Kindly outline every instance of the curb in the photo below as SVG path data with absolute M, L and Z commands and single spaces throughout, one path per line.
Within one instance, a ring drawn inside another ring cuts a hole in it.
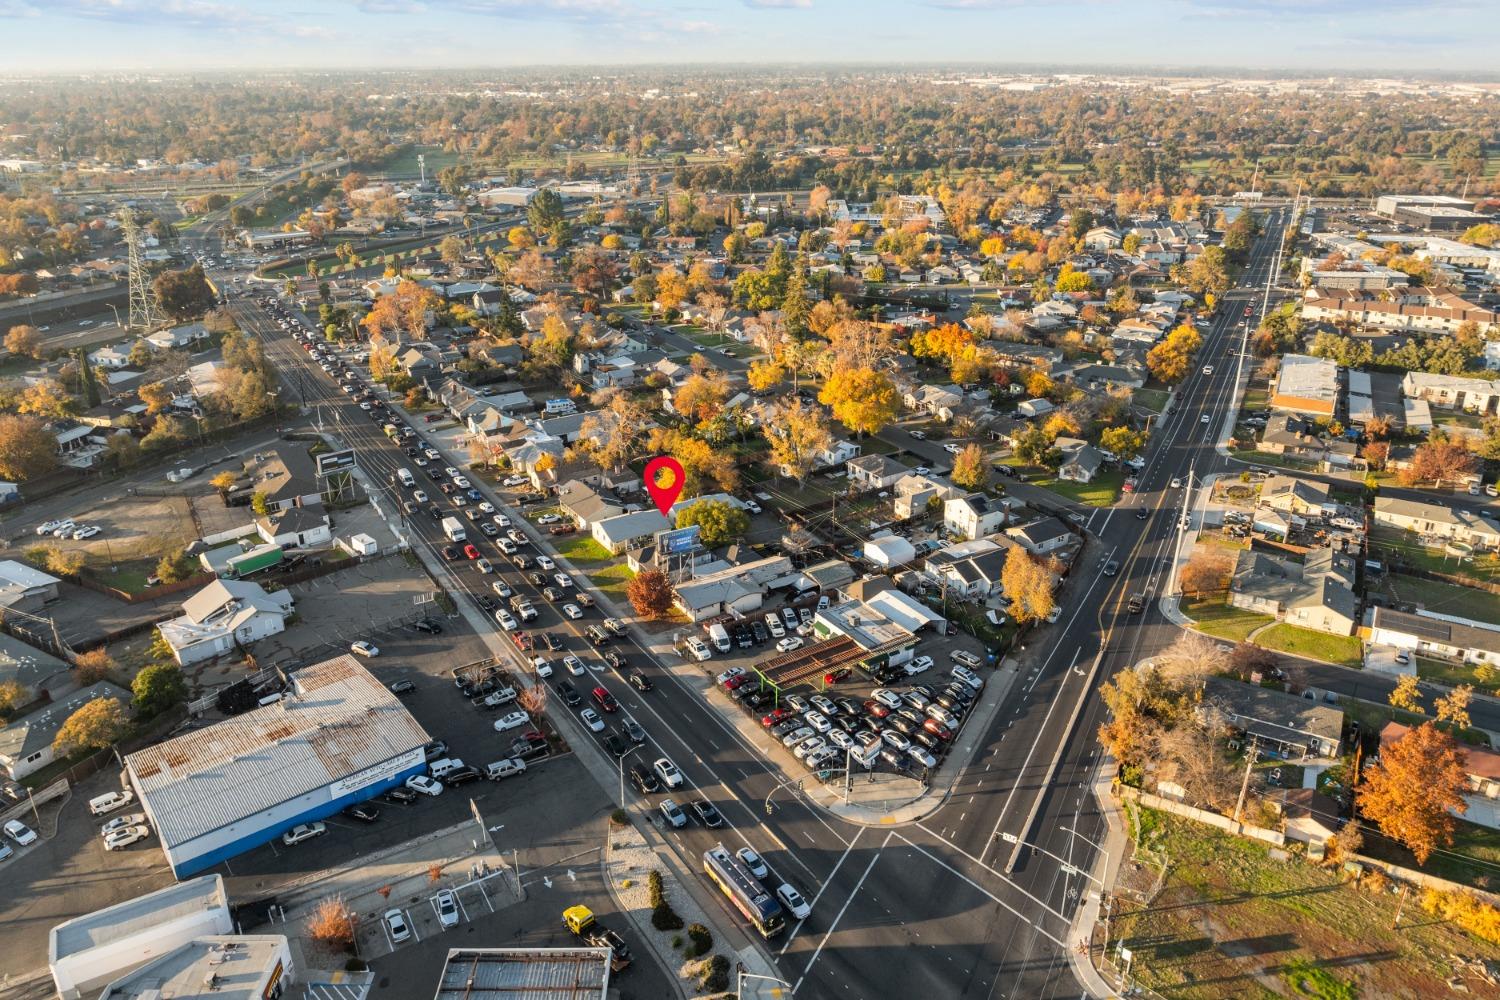
M 611 821 L 606 818 L 606 828 L 600 862 L 601 876 L 610 897 L 621 914 L 633 927 L 638 937 L 645 941 L 647 946 L 661 965 L 666 977 L 676 985 L 676 994 L 684 1000 L 690 997 L 686 984 L 677 973 L 681 961 L 663 954 L 657 941 L 655 929 L 642 921 L 633 910 L 627 908 L 617 892 L 611 870 L 612 860 Z M 631 825 L 639 835 L 640 831 L 631 820 Z

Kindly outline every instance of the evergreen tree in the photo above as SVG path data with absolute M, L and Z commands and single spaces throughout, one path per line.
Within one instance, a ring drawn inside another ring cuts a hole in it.
M 89 409 L 99 406 L 101 402 L 100 390 L 91 364 L 85 351 L 81 347 L 78 351 L 79 373 L 79 394 L 84 403 L 85 408 Z

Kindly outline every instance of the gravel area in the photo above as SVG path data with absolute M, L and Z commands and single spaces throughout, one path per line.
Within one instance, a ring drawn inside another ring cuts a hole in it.
M 680 937 L 683 943 L 687 943 L 686 927 L 698 922 L 713 931 L 714 925 L 688 892 L 681 887 L 669 868 L 664 866 L 638 830 L 631 823 L 622 828 L 611 824 L 606 839 L 605 868 L 610 890 L 623 913 L 627 915 L 640 935 L 661 960 L 663 966 L 675 973 L 684 996 L 698 996 L 696 972 L 699 964 L 717 952 L 729 960 L 732 976 L 736 955 L 723 947 L 715 934 L 714 950 L 698 959 L 685 959 L 681 951 L 672 947 L 673 937 Z M 647 876 L 653 869 L 661 874 L 664 897 L 684 922 L 683 930 L 663 932 L 652 927 Z

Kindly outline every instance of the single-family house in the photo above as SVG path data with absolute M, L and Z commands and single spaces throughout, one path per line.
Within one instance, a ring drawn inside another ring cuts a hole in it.
M 1046 555 L 1064 548 L 1074 541 L 1074 533 L 1061 521 L 1057 517 L 1046 516 L 1024 525 L 1007 528 L 1005 533 L 1018 544 L 1034 555 Z
M 982 493 L 969 493 L 946 501 L 944 505 L 944 527 L 950 533 L 966 540 L 972 540 L 996 533 L 1004 526 L 1007 518 L 1007 507 Z
M 1492 551 L 1500 548 L 1500 528 L 1469 510 L 1391 497 L 1377 497 L 1374 504 L 1373 524 L 1385 525 L 1449 541 L 1464 543 L 1479 549 Z
M 1500 778 L 1500 753 L 1480 746 L 1463 746 L 1462 751 L 1464 758 L 1463 766 L 1470 791 L 1463 795 L 1468 807 L 1463 813 L 1451 813 L 1469 822 L 1476 823 L 1493 829 L 1500 828 Z M 1381 750 L 1407 735 L 1411 728 L 1393 721 L 1383 726 L 1379 734 Z
M 1376 607 L 1372 613 L 1370 639 L 1371 645 L 1384 645 L 1407 651 L 1475 664 L 1483 663 L 1494 665 L 1500 664 L 1500 631 L 1428 615 L 1403 612 L 1384 607 Z
M 1341 745 L 1344 713 L 1340 710 L 1281 691 L 1217 677 L 1210 677 L 1205 681 L 1203 703 L 1223 712 L 1228 723 L 1247 737 L 1253 737 L 1262 751 L 1287 759 L 1300 759 L 1306 757 L 1336 758 Z
M 923 384 L 915 387 L 905 395 L 903 402 L 909 410 L 928 414 L 940 420 L 950 420 L 953 413 L 962 403 L 964 398 L 961 390 L 956 386 L 935 386 Z
M 131 345 L 127 343 L 105 346 L 89 353 L 88 358 L 91 365 L 96 369 L 111 370 L 117 370 L 125 368 L 130 365 L 129 358 L 131 350 Z
M 899 519 L 905 520 L 926 514 L 929 502 L 935 498 L 942 503 L 964 494 L 946 480 L 912 473 L 901 477 L 894 485 L 894 514 Z
M 1410 371 L 1403 376 L 1401 385 L 1404 397 L 1423 400 L 1433 407 L 1485 415 L 1494 415 L 1500 411 L 1500 386 L 1492 380 Z
M 871 454 L 849 459 L 846 464 L 850 488 L 866 491 L 887 490 L 910 471 L 907 467 L 885 455 L 879 454 Z
M 203 661 L 284 631 L 286 618 L 293 612 L 293 596 L 287 589 L 268 593 L 257 582 L 217 579 L 183 603 L 183 616 L 160 623 L 159 632 L 179 664 L 184 666 Z
M 131 692 L 108 681 L 101 681 L 62 697 L 4 725 L 0 730 L 0 766 L 12 780 L 19 781 L 54 762 L 53 743 L 61 727 L 73 713 L 95 699 L 112 698 L 120 702 L 128 713 L 132 700 Z
M 928 556 L 924 565 L 925 574 L 938 586 L 946 589 L 949 595 L 961 599 L 985 600 L 1003 594 L 1002 576 L 1006 558 L 1013 543 L 1002 534 L 991 537 L 951 546 Z M 983 544 L 983 549 L 972 548 Z
M 1267 614 L 1291 624 L 1336 635 L 1351 636 L 1359 623 L 1359 601 L 1355 588 L 1355 559 L 1347 554 L 1328 547 L 1310 551 L 1301 564 L 1253 550 L 1243 550 L 1238 555 L 1231 581 L 1228 602 L 1231 606 L 1258 613 Z
M 322 494 L 315 463 L 302 446 L 295 443 L 289 443 L 282 445 L 273 445 L 253 454 L 244 460 L 242 480 L 253 493 L 264 494 L 269 511 L 278 512 L 293 507 L 318 505 L 322 503 Z
M 572 518 L 579 529 L 590 529 L 593 523 L 625 513 L 625 505 L 611 494 L 604 493 L 580 481 L 570 480 L 560 485 L 557 496 L 558 504 L 563 513 Z
M 1103 467 L 1104 455 L 1100 450 L 1091 445 L 1086 444 L 1065 454 L 1059 468 L 1058 474 L 1060 479 L 1084 483 L 1090 483 Z
M 1337 505 L 1330 500 L 1330 485 L 1324 482 L 1302 479 L 1278 474 L 1270 476 L 1262 483 L 1258 505 L 1287 514 L 1303 517 L 1314 517 L 1335 512 Z
M 592 538 L 613 554 L 618 555 L 642 543 L 661 531 L 669 530 L 674 524 L 655 509 L 624 513 L 594 521 L 589 527 Z
M 213 337 L 202 322 L 193 322 L 157 331 L 143 338 L 156 350 L 172 350 L 179 349 L 196 350 Z

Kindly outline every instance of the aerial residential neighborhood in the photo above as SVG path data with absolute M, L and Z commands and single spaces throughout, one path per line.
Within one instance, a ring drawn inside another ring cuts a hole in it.
M 1260 12 L 1233 3 L 1162 14 L 1165 35 L 1114 4 L 1092 11 L 1054 67 L 1028 66 L 993 40 L 1056 34 L 1040 7 L 876 1 L 855 20 L 826 3 L 357 5 L 59 6 L 22 0 L 0 85 L 0 907 L 0 998 L 368 998 L 1427 997 L 1500 995 L 1500 131 L 1492 23 L 1453 6 L 1465 33 L 1436 39 L 1419 11 L 1391 9 L 1389 43 L 1370 47 L 1350 11 L 1279 9 L 1285 27 L 1328 43 L 1288 48 Z M 865 62 L 828 61 L 833 39 Z

